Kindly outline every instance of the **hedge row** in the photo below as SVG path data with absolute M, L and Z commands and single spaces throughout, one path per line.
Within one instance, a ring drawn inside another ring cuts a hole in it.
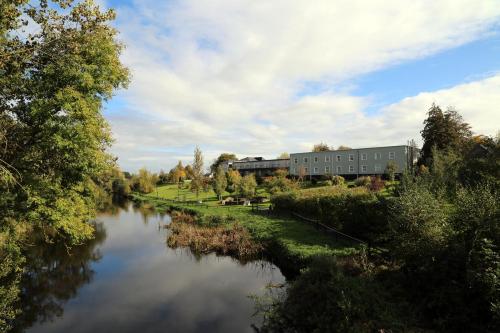
M 276 211 L 297 213 L 307 217 L 320 220 L 322 223 L 355 237 L 362 239 L 370 243 L 379 243 L 384 241 L 382 235 L 386 234 L 388 225 L 387 218 L 387 213 L 388 199 L 368 191 L 363 188 L 356 188 L 350 189 L 336 186 L 331 188 L 323 188 L 319 190 L 281 193 L 274 195 L 271 200 Z

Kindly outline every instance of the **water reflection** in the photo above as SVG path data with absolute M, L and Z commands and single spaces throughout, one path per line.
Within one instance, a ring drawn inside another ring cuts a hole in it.
M 252 332 L 251 324 L 260 324 L 260 318 L 253 317 L 254 303 L 247 295 L 264 293 L 264 287 L 269 283 L 282 283 L 284 278 L 276 267 L 264 261 L 242 264 L 228 257 L 206 256 L 196 256 L 186 249 L 173 250 L 166 246 L 167 230 L 161 226 L 170 223 L 169 218 L 144 207 L 127 206 L 111 210 L 100 215 L 99 238 L 70 255 L 54 250 L 38 249 L 33 253 L 23 287 L 23 313 L 17 323 L 16 331 L 43 332 L 216 332 Z
M 57 317 L 62 316 L 64 304 L 70 299 L 76 296 L 79 288 L 83 285 L 91 282 L 94 274 L 91 264 L 101 259 L 102 255 L 96 247 L 106 239 L 106 232 L 102 223 L 95 223 L 96 237 L 86 244 L 69 249 L 63 246 L 49 246 L 44 243 L 31 247 L 27 255 L 27 263 L 21 283 L 22 287 L 19 306 L 21 313 L 15 322 L 15 332 L 19 332 L 33 325 L 33 323 L 50 321 Z

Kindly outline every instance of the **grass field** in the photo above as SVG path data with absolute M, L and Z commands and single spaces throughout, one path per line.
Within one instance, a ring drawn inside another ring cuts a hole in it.
M 302 260 L 318 254 L 343 255 L 350 255 L 356 253 L 359 249 L 356 245 L 346 241 L 336 239 L 331 235 L 327 234 L 304 222 L 292 218 L 272 216 L 262 212 L 252 211 L 251 207 L 237 206 L 220 206 L 213 191 L 206 192 L 200 192 L 199 198 L 206 206 L 187 205 L 180 202 L 170 202 L 180 195 L 182 200 L 196 200 L 196 195 L 186 189 L 179 190 L 176 185 L 165 185 L 146 195 L 135 194 L 136 199 L 148 202 L 160 209 L 165 208 L 175 208 L 179 209 L 186 208 L 197 212 L 203 215 L 219 216 L 225 218 L 230 217 L 248 229 L 256 241 L 271 241 L 279 243 L 287 253 Z M 260 188 L 260 195 L 265 194 Z

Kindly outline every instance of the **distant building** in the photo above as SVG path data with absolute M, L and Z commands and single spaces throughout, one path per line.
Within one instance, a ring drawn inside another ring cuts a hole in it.
M 299 176 L 301 169 L 305 177 L 312 178 L 328 175 L 339 175 L 348 178 L 354 178 L 367 175 L 380 175 L 384 174 L 388 163 L 392 160 L 397 166 L 397 173 L 400 174 L 411 166 L 415 164 L 420 154 L 420 150 L 414 147 L 404 145 L 399 146 L 392 146 L 329 151 L 325 152 L 314 152 L 294 153 L 290 154 L 290 163 L 289 174 L 296 177 Z
M 226 172 L 230 169 L 237 170 L 243 175 L 253 173 L 258 176 L 269 176 L 273 174 L 276 170 L 281 169 L 289 169 L 290 163 L 290 159 L 276 159 L 266 160 L 262 157 L 248 157 L 238 160 L 233 160 L 224 162 L 221 164 Z

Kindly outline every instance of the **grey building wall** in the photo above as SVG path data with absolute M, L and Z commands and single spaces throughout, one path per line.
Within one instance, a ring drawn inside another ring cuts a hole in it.
M 307 168 L 305 174 L 308 176 L 320 176 L 329 174 L 334 175 L 348 176 L 379 175 L 384 174 L 387 164 L 391 160 L 395 162 L 398 167 L 398 173 L 402 172 L 413 162 L 408 161 L 412 156 L 415 161 L 419 151 L 412 152 L 412 147 L 403 145 L 401 146 L 396 146 L 365 148 L 337 151 L 294 153 L 290 154 L 290 166 L 289 173 L 293 176 L 298 176 L 301 167 Z

